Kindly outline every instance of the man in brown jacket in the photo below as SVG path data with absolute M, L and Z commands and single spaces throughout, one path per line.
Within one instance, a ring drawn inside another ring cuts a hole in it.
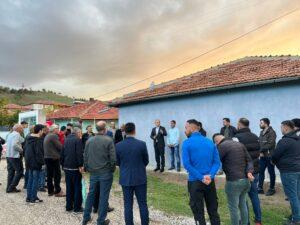
M 59 133 L 59 129 L 58 125 L 53 124 L 50 128 L 50 133 L 45 137 L 44 142 L 44 155 L 45 161 L 47 168 L 47 181 L 48 195 L 51 196 L 55 195 L 57 197 L 63 197 L 65 196 L 62 191 L 60 185 L 61 179 L 60 158 L 60 154 L 62 149 L 62 145 L 59 140 L 58 133 Z M 54 181 L 54 186 L 53 183 L 53 179 Z

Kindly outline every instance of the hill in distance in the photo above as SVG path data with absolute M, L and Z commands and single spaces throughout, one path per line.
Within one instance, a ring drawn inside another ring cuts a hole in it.
M 9 103 L 11 103 L 21 105 L 27 105 L 39 100 L 46 100 L 58 102 L 66 104 L 72 105 L 73 101 L 73 98 L 66 96 L 64 96 L 60 93 L 56 93 L 52 91 L 46 90 L 45 89 L 36 91 L 34 90 L 24 88 L 22 89 L 16 89 L 5 87 L 0 86 L 0 99 L 5 99 Z M 84 99 L 79 99 L 82 100 Z

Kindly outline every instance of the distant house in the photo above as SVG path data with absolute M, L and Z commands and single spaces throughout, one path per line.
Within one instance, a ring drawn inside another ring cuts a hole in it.
M 95 125 L 97 121 L 102 120 L 106 121 L 107 123 L 114 122 L 117 124 L 118 120 L 118 108 L 112 108 L 108 106 L 104 103 L 96 100 L 92 100 L 84 103 L 74 105 L 74 106 L 58 110 L 58 111 L 51 113 L 47 115 L 47 120 L 51 120 L 60 126 L 66 125 L 68 123 L 73 123 L 77 122 L 82 121 L 83 131 L 88 125 L 92 125 L 95 129 Z
M 39 100 L 37 101 L 30 103 L 32 104 L 27 105 L 27 107 L 31 107 L 31 109 L 36 110 L 41 110 L 43 109 L 49 111 L 53 111 L 64 108 L 70 107 L 70 105 L 58 102 L 47 100 Z
M 215 133 L 220 131 L 222 124 L 222 118 L 228 117 L 232 120 L 232 124 L 236 126 L 237 120 L 241 117 L 247 117 L 250 121 L 250 126 L 253 132 L 259 135 L 259 120 L 264 117 L 270 118 L 271 124 L 275 129 L 279 138 L 281 137 L 280 124 L 283 120 L 299 117 L 300 101 L 300 56 L 275 56 L 273 57 L 247 57 L 217 66 L 174 80 L 126 95 L 121 98 L 113 100 L 109 105 L 119 108 L 119 122 L 123 123 L 131 121 L 136 123 L 137 131 L 137 137 L 147 142 L 151 159 L 154 163 L 154 156 L 153 143 L 149 136 L 155 119 L 160 119 L 163 126 L 169 128 L 169 120 L 176 120 L 178 126 L 181 131 L 181 140 L 185 139 L 184 128 L 186 120 L 193 118 L 200 120 L 206 130 L 209 138 Z
M 18 112 L 22 112 L 31 110 L 31 107 L 29 106 L 23 106 L 16 104 L 8 104 L 4 106 L 4 110 L 5 108 L 9 114 L 13 114 Z

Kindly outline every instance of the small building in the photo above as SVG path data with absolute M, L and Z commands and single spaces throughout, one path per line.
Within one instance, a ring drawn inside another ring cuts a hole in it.
M 242 117 L 247 117 L 250 121 L 250 127 L 254 133 L 259 134 L 260 130 L 259 125 L 259 120 L 264 117 L 270 118 L 271 124 L 277 133 L 278 139 L 282 136 L 280 130 L 280 123 L 284 120 L 300 117 L 300 56 L 272 56 L 268 57 L 248 57 L 220 65 L 174 80 L 126 95 L 120 98 L 113 100 L 109 105 L 119 108 L 119 123 L 133 122 L 136 124 L 137 132 L 137 138 L 146 141 L 148 148 L 152 165 L 155 163 L 153 143 L 150 137 L 151 128 L 154 126 L 154 119 L 160 119 L 162 125 L 169 129 L 169 120 L 176 120 L 181 133 L 181 141 L 185 139 L 184 126 L 186 121 L 193 118 L 201 121 L 210 139 L 214 133 L 220 132 L 223 117 L 228 117 L 232 120 L 232 125 L 236 126 L 238 119 Z
M 82 121 L 82 127 L 84 132 L 88 125 L 92 125 L 95 131 L 95 125 L 97 121 L 102 120 L 106 121 L 107 123 L 114 122 L 117 126 L 118 120 L 118 109 L 116 108 L 110 107 L 106 104 L 100 101 L 93 100 L 83 103 L 77 104 L 71 107 L 65 108 L 54 112 L 47 115 L 47 119 L 52 121 L 60 126 L 65 126 L 69 123 L 74 123 Z
M 8 114 L 13 114 L 19 112 L 23 112 L 28 111 L 32 109 L 30 106 L 22 106 L 17 104 L 13 104 L 11 103 L 6 105 L 5 104 L 4 109 L 7 110 Z

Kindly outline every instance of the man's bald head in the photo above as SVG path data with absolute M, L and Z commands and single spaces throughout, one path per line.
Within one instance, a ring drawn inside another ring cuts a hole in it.
M 19 124 L 15 124 L 13 127 L 13 131 L 15 131 L 19 133 L 22 133 L 23 131 L 23 126 Z
M 221 142 L 225 137 L 221 134 L 218 133 L 213 135 L 213 140 L 215 144 L 219 145 Z
M 98 122 L 97 122 L 96 126 L 96 130 L 100 133 L 105 133 L 106 129 L 106 122 L 104 121 L 100 121 Z

